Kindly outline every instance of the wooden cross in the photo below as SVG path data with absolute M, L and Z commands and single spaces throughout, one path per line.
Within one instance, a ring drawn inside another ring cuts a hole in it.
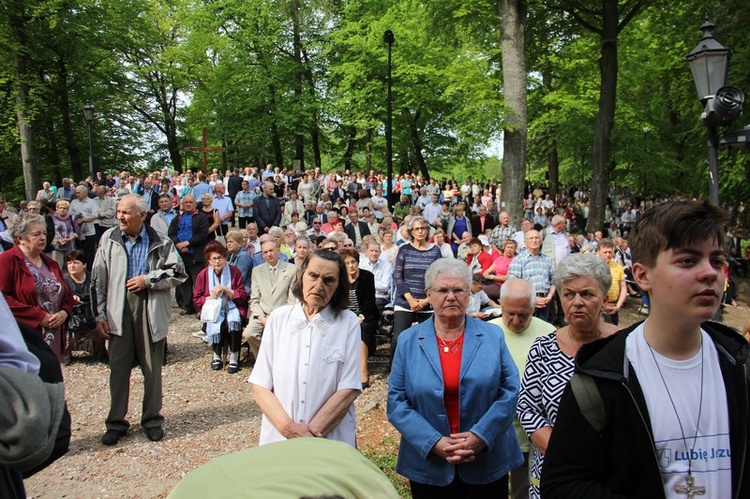
M 188 151 L 203 152 L 203 171 L 206 172 L 207 170 L 207 158 L 209 152 L 224 152 L 227 150 L 222 147 L 208 147 L 207 135 L 207 131 L 206 127 L 202 127 L 202 147 L 185 147 L 183 151 Z

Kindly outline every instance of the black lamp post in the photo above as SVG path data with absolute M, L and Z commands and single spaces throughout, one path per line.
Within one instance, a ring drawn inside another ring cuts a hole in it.
M 183 172 L 186 172 L 188 168 L 188 154 L 187 147 L 189 146 L 189 142 L 188 138 L 183 138 L 182 142 L 184 153 L 185 151 L 185 156 L 183 168 Z
M 390 30 L 386 30 L 383 37 L 384 41 L 388 46 L 387 106 L 386 139 L 387 184 L 387 197 L 389 210 L 392 212 L 394 203 L 393 194 L 393 162 L 392 139 L 392 45 L 394 41 L 394 33 Z
M 699 43 L 686 57 L 690 65 L 699 99 L 704 106 L 704 111 L 701 116 L 701 120 L 708 129 L 708 159 L 710 175 L 710 201 L 714 206 L 719 206 L 718 159 L 718 127 L 722 125 L 728 125 L 742 113 L 742 105 L 744 101 L 744 95 L 740 89 L 725 85 L 731 57 L 731 50 L 719 43 L 713 35 L 715 25 L 707 20 L 700 28 L 702 37 Z
M 87 124 L 88 129 L 89 147 L 89 171 L 91 176 L 92 182 L 95 180 L 94 166 L 93 151 L 93 142 L 92 125 L 94 118 L 94 106 L 89 102 L 83 107 L 84 118 Z

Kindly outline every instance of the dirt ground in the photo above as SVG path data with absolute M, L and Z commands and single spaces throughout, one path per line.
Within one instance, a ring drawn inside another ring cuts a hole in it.
M 178 481 L 190 471 L 213 458 L 257 445 L 261 415 L 254 402 L 246 380 L 251 370 L 246 366 L 236 375 L 212 372 L 209 366 L 211 356 L 207 345 L 190 335 L 200 327 L 196 317 L 181 317 L 174 312 L 169 335 L 169 361 L 164 370 L 164 391 L 165 439 L 157 443 L 148 441 L 138 424 L 142 391 L 142 376 L 138 370 L 133 370 L 130 409 L 131 429 L 118 445 L 107 448 L 100 443 L 109 403 L 107 367 L 78 353 L 72 365 L 62 368 L 66 381 L 67 399 L 73 422 L 70 450 L 68 454 L 26 482 L 28 496 L 33 498 L 86 497 L 115 497 L 120 498 L 165 497 Z M 387 381 L 386 345 L 381 345 L 378 356 L 371 361 L 371 386 L 356 400 L 359 449 L 385 471 L 405 495 L 404 481 L 393 471 L 400 435 L 386 420 L 385 412 Z M 739 307 L 726 307 L 723 322 L 741 329 L 750 316 L 748 308 L 750 283 L 739 282 Z M 629 325 L 646 317 L 637 313 L 639 301 L 630 297 L 621 314 L 621 325 Z

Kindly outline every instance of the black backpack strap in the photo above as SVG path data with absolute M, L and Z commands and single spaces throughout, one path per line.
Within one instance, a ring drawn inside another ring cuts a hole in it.
M 575 373 L 570 381 L 571 388 L 582 414 L 592 427 L 596 433 L 601 433 L 607 426 L 607 417 L 603 400 L 594 380 L 591 376 L 585 374 Z

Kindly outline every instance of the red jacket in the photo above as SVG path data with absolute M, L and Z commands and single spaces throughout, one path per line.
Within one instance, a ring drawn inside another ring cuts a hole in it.
M 244 285 L 244 281 L 242 273 L 237 267 L 227 264 L 229 266 L 231 278 L 231 287 L 234 292 L 234 296 L 233 300 L 239 311 L 242 318 L 247 318 L 248 296 Z M 214 270 L 210 267 L 205 267 L 197 276 L 193 288 L 193 303 L 199 313 L 205 301 L 210 296 L 210 290 L 208 290 L 208 272 Z
M 16 320 L 39 330 L 41 322 L 47 312 L 38 306 L 37 295 L 34 279 L 25 262 L 23 253 L 18 246 L 14 246 L 0 255 L 0 288 Z M 57 263 L 41 253 L 42 260 L 61 284 L 64 290 L 64 294 L 60 309 L 66 311 L 70 318 L 74 304 L 73 296 Z

